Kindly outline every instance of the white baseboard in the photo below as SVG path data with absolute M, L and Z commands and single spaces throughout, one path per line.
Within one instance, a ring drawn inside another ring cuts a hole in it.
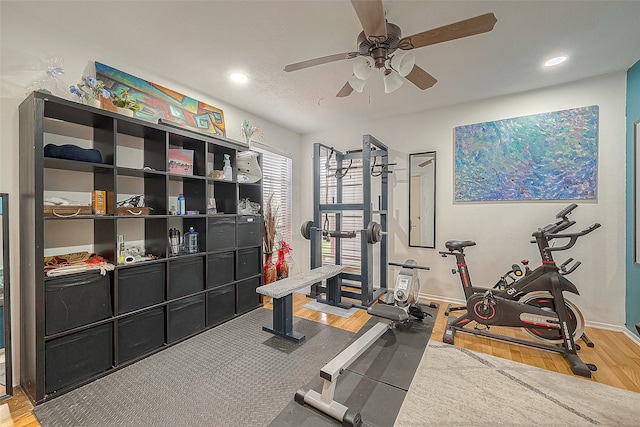
M 604 323 L 598 322 L 586 321 L 585 319 L 585 326 L 594 328 L 599 329 L 607 330 L 617 332 L 623 332 L 626 328 L 623 326 Z
M 455 299 L 439 296 L 428 294 L 419 293 L 419 299 L 421 299 L 429 301 L 433 301 L 444 302 L 449 304 L 460 305 L 465 305 L 466 303 L 464 299 Z
M 637 345 L 640 346 L 640 338 L 628 329 L 624 327 L 622 332 L 629 338 Z

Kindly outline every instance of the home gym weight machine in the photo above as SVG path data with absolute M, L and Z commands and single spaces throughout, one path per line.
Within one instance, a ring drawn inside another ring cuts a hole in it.
M 381 296 L 387 292 L 388 244 L 387 239 L 388 179 L 389 170 L 388 149 L 385 145 L 369 134 L 363 136 L 361 150 L 354 150 L 343 153 L 320 143 L 314 143 L 313 166 L 314 216 L 312 221 L 308 221 L 301 225 L 301 234 L 310 241 L 310 268 L 314 269 L 322 266 L 322 242 L 333 240 L 336 266 L 342 264 L 342 249 L 341 238 L 356 238 L 360 233 L 360 273 L 345 272 L 340 274 L 336 285 L 332 287 L 322 286 L 321 282 L 312 285 L 309 296 L 321 302 L 346 308 L 354 306 L 361 308 L 369 307 Z M 351 171 L 355 170 L 354 161 L 361 161 L 362 185 L 362 203 L 343 203 L 344 189 L 343 178 Z M 345 224 L 344 213 L 351 211 L 362 211 L 362 229 L 344 232 L 341 228 Z M 335 160 L 335 193 L 332 200 L 328 200 L 329 172 L 333 157 Z M 374 260 L 378 263 L 379 287 L 374 289 Z M 379 192 L 377 199 L 377 209 L 373 208 L 372 184 L 377 184 L 376 188 Z M 324 184 L 326 191 L 324 200 L 321 196 L 321 184 L 322 172 L 326 178 Z M 334 215 L 334 230 L 329 230 L 328 214 Z M 359 300 L 358 304 L 342 302 L 342 297 Z M 374 246 L 378 242 L 380 246 L 375 257 Z M 378 223 L 373 220 L 375 214 L 379 217 Z M 379 182 L 373 182 L 373 178 L 380 178 Z

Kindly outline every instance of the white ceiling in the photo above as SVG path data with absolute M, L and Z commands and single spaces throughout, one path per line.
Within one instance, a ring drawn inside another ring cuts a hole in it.
M 388 20 L 400 26 L 405 36 L 490 12 L 497 16 L 497 24 L 492 32 L 414 50 L 417 64 L 439 80 L 433 88 L 421 91 L 408 81 L 393 94 L 384 94 L 381 76 L 374 73 L 364 91 L 345 98 L 334 97 L 352 73 L 349 61 L 335 62 L 289 73 L 282 71 L 285 65 L 326 55 L 356 51 L 356 38 L 362 27 L 348 0 L 320 1 L 69 1 L 4 1 L 0 3 L 3 21 L 29 17 L 50 26 L 50 37 L 92 38 L 95 44 L 110 47 L 101 54 L 118 60 L 104 63 L 147 79 L 146 71 L 162 78 L 169 88 L 174 81 L 198 94 L 203 93 L 302 134 L 326 128 L 344 121 L 376 119 L 545 87 L 628 69 L 640 58 L 640 1 L 409 1 L 387 0 L 383 2 Z M 569 55 L 569 61 L 554 69 L 543 69 L 541 62 L 559 54 Z M 251 80 L 242 86 L 229 82 L 228 75 L 235 71 L 245 72 Z M 13 45 L 3 33 L 2 58 Z M 86 60 L 101 60 L 100 48 L 96 47 L 96 57 Z

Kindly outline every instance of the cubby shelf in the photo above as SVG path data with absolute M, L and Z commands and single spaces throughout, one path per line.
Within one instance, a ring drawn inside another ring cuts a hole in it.
M 230 181 L 210 177 L 213 170 L 222 170 L 224 154 L 233 160 L 245 147 L 233 141 L 167 125 L 148 122 L 80 104 L 34 91 L 19 106 L 20 129 L 21 293 L 21 376 L 23 389 L 36 405 L 76 388 L 261 305 L 261 299 L 254 289 L 262 283 L 262 215 L 239 215 L 238 200 L 247 198 L 262 205 L 262 183 L 249 184 Z M 42 267 L 43 257 L 80 251 L 96 253 L 117 267 L 104 276 L 94 271 L 47 278 Z M 64 217 L 44 217 L 43 201 L 49 197 L 64 197 L 88 206 L 93 190 L 106 191 L 107 214 Z M 44 146 L 69 144 L 101 152 L 102 163 L 44 157 Z M 199 234 L 199 253 L 170 255 L 168 231 L 177 227 L 183 235 L 192 226 Z M 118 235 L 124 235 L 125 241 L 139 246 L 157 259 L 118 265 Z M 168 172 L 169 149 L 188 150 L 193 153 L 193 176 Z M 117 202 L 141 194 L 151 209 L 148 215 L 118 215 Z M 193 215 L 171 215 L 180 193 L 185 195 L 187 211 L 198 211 Z M 217 204 L 218 214 L 207 213 L 212 197 Z

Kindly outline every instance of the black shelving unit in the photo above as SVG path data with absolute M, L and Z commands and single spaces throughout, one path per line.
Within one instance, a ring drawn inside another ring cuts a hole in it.
M 233 159 L 246 148 L 230 140 L 124 116 L 34 91 L 19 107 L 20 135 L 21 380 L 28 397 L 37 404 L 62 394 L 261 305 L 261 299 L 254 289 L 262 283 L 262 216 L 238 215 L 238 200 L 245 197 L 262 205 L 262 183 L 248 184 L 209 178 L 210 171 L 222 169 L 225 153 Z M 89 201 L 92 190 L 107 190 L 108 215 L 83 215 L 61 218 L 43 216 L 44 195 L 77 194 Z M 94 252 L 118 267 L 105 275 L 95 272 L 73 274 L 52 278 L 45 275 L 42 264 L 45 256 L 81 251 Z M 49 143 L 60 145 L 68 143 L 101 151 L 102 164 L 43 157 L 43 147 Z M 170 256 L 168 231 L 174 227 L 186 232 L 192 226 L 199 234 L 199 253 Z M 117 235 L 139 243 L 158 259 L 117 266 Z M 193 176 L 168 173 L 168 150 L 176 148 L 193 151 Z M 144 195 L 149 216 L 117 216 L 116 202 L 135 194 Z M 186 197 L 186 210 L 200 213 L 186 216 L 169 215 L 180 192 Z M 207 214 L 209 197 L 215 197 L 219 214 Z

